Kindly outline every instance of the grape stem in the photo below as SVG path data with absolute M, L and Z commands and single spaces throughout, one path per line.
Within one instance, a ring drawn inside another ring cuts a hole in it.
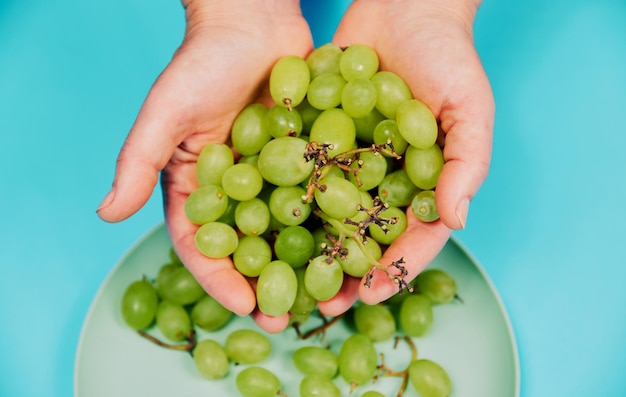
M 297 327 L 296 330 L 300 339 L 305 340 L 310 338 L 320 333 L 325 333 L 327 329 L 338 322 L 345 316 L 345 312 L 334 317 L 330 320 L 327 320 L 325 316 L 319 315 L 323 322 L 323 324 L 315 328 L 314 328 L 303 334 L 300 331 Z
M 192 355 L 193 350 L 197 344 L 197 341 L 195 332 L 193 329 L 190 333 L 186 338 L 187 342 L 186 344 L 173 344 L 167 343 L 151 335 L 145 331 L 141 330 L 137 330 L 138 334 L 148 340 L 155 344 L 164 348 L 181 351 L 185 351 Z
M 408 385 L 409 377 L 409 367 L 401 371 L 394 371 L 389 367 L 384 364 L 384 355 L 385 354 L 381 353 L 381 363 L 378 367 L 378 370 L 374 378 L 374 382 L 380 377 L 387 377 L 391 376 L 396 377 L 402 377 L 402 382 L 398 391 L 397 397 L 402 397 Z M 408 335 L 403 337 L 396 337 L 395 339 L 394 348 L 396 348 L 400 340 L 404 340 L 409 346 L 411 350 L 411 363 L 417 359 L 417 348 L 412 340 Z

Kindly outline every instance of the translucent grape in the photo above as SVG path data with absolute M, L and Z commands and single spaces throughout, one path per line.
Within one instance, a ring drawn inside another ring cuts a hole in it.
M 189 335 L 192 328 L 190 316 L 183 306 L 164 300 L 159 303 L 156 312 L 156 323 L 159 330 L 163 335 L 166 338 L 172 341 L 181 341 L 186 339 Z
M 396 118 L 398 129 L 400 133 L 410 145 L 423 149 L 427 148 L 435 144 L 438 134 L 438 127 L 437 122 L 433 114 L 427 106 L 422 102 L 416 99 L 412 99 L 402 103 L 397 109 Z
M 417 294 L 412 294 L 402 299 L 398 316 L 400 325 L 406 334 L 413 337 L 421 337 L 427 334 L 431 328 L 433 323 L 433 312 L 431 302 L 426 296 Z
M 319 375 L 307 375 L 301 380 L 299 389 L 300 393 L 300 397 L 317 397 L 321 396 L 328 397 L 341 397 L 341 393 L 339 389 L 332 380 Z
M 294 351 L 292 358 L 294 365 L 298 371 L 305 375 L 318 375 L 325 378 L 330 379 L 334 378 L 338 370 L 338 356 L 331 350 L 318 346 L 303 346 Z
M 280 381 L 274 373 L 267 369 L 257 366 L 252 366 L 244 369 L 239 373 L 237 375 L 235 383 L 238 390 L 242 397 L 275 397 L 280 389 L 281 385 Z
M 314 194 L 316 202 L 320 209 L 330 217 L 340 219 L 354 217 L 358 211 L 358 206 L 361 202 L 361 196 L 357 187 L 347 180 L 343 178 L 334 176 L 324 177 L 319 183 L 325 187 L 324 191 L 317 189 Z
M 278 221 L 284 225 L 291 226 L 301 225 L 310 215 L 311 211 L 311 205 L 302 201 L 302 197 L 307 192 L 299 186 L 281 187 L 279 186 L 271 193 L 269 201 L 269 207 L 271 212 Z
M 215 331 L 220 329 L 226 325 L 232 317 L 233 313 L 220 304 L 216 299 L 209 295 L 205 295 L 193 305 L 190 315 L 193 324 L 199 328 L 206 331 Z
M 321 110 L 313 107 L 309 102 L 306 97 L 296 108 L 300 114 L 302 119 L 303 126 L 302 133 L 304 135 L 308 135 L 316 118 L 318 117 L 321 112 Z
M 386 224 L 387 231 L 385 232 L 383 228 L 376 224 L 372 224 L 368 227 L 372 238 L 382 244 L 389 245 L 405 231 L 407 226 L 407 221 L 405 212 L 397 207 L 389 207 L 381 213 L 381 217 L 388 219 L 394 219 L 395 223 Z
M 235 218 L 234 218 L 236 207 L 237 207 L 239 203 L 240 202 L 229 197 L 228 202 L 228 204 L 226 209 L 220 218 L 217 219 L 218 222 L 224 223 L 230 226 L 234 226 L 235 224 Z
M 228 196 L 238 201 L 244 201 L 252 199 L 258 195 L 263 186 L 263 177 L 257 168 L 249 164 L 242 163 L 238 163 L 227 169 L 223 175 L 221 185 Z
M 415 195 L 419 190 L 410 179 L 404 169 L 400 169 L 387 174 L 377 187 L 378 195 L 383 202 L 396 207 L 404 207 L 409 205 Z
M 196 166 L 196 174 L 197 180 L 200 186 L 210 184 L 217 185 L 221 185 L 222 176 L 225 171 L 234 164 L 234 158 L 231 148 L 224 144 L 211 143 L 206 145 L 199 154 Z
M 409 378 L 412 385 L 422 397 L 449 397 L 452 391 L 452 384 L 447 373 L 439 364 L 427 359 L 420 359 L 412 362 L 409 367 Z
M 378 71 L 375 75 L 370 78 L 377 91 L 377 97 L 376 108 L 386 117 L 393 120 L 396 119 L 396 113 L 399 105 L 414 98 L 406 82 L 399 76 L 393 72 L 389 71 Z
M 355 126 L 356 132 L 356 138 L 362 142 L 366 144 L 374 143 L 374 134 L 376 126 L 386 118 L 375 108 L 366 115 L 362 117 L 353 118 Z
M 156 290 L 149 281 L 142 279 L 131 283 L 126 289 L 121 300 L 121 314 L 124 321 L 127 325 L 134 329 L 145 329 L 153 323 L 156 314 L 158 302 L 158 298 Z
M 187 217 L 192 223 L 201 224 L 217 220 L 223 215 L 227 208 L 228 204 L 228 197 L 220 185 L 204 185 L 193 191 L 188 197 L 185 203 L 185 212 Z
M 432 222 L 439 219 L 439 214 L 436 206 L 435 197 L 435 191 L 431 190 L 424 190 L 415 195 L 411 202 L 411 207 L 414 214 L 417 218 L 424 222 Z
M 338 73 L 322 73 L 313 79 L 308 87 L 307 98 L 311 106 L 317 109 L 322 110 L 328 109 L 336 107 L 342 103 L 342 93 L 346 84 L 346 80 Z
M 171 263 L 165 264 L 161 266 L 157 274 L 155 282 L 155 286 L 157 293 L 160 298 L 164 297 L 163 289 L 167 287 L 167 281 L 169 277 L 173 274 L 175 270 L 183 266 L 181 262 L 176 261 Z
M 259 153 L 262 147 L 272 138 L 266 127 L 264 122 L 264 118 L 269 109 L 264 105 L 259 103 L 253 103 L 242 110 L 235 119 L 231 131 L 231 139 L 234 147 L 242 156 L 247 156 Z
M 339 262 L 344 272 L 349 275 L 356 277 L 363 277 L 370 269 L 372 265 L 368 260 L 363 251 L 353 239 L 349 238 L 344 241 L 343 245 L 348 251 L 348 255 L 344 258 L 337 259 Z M 382 257 L 382 251 L 380 246 L 375 240 L 371 239 L 362 247 L 373 259 L 377 260 Z
M 390 141 L 393 146 L 395 153 L 399 155 L 403 155 L 408 147 L 408 143 L 400 133 L 397 126 L 396 120 L 386 119 L 379 122 L 375 127 L 373 133 L 373 142 L 377 144 L 385 144 Z
M 294 107 L 301 103 L 306 94 L 308 85 L 310 81 L 310 74 L 309 67 L 304 59 L 298 56 L 293 55 L 289 55 L 281 58 L 275 63 L 271 71 L 269 81 L 269 86 L 270 94 L 275 103 L 288 107 Z
M 444 162 L 443 154 L 439 146 L 435 144 L 425 149 L 419 149 L 413 146 L 408 147 L 405 154 L 405 167 L 407 174 L 413 183 L 418 187 L 424 190 L 428 190 L 432 189 L 436 186 L 440 174 L 443 168 Z
M 323 73 L 340 73 L 339 66 L 339 60 L 343 51 L 335 43 L 327 43 L 315 49 L 306 57 L 306 61 L 309 68 L 312 79 Z
M 313 171 L 314 163 L 305 161 L 304 156 L 307 143 L 306 141 L 297 137 L 282 137 L 274 139 L 266 144 L 259 154 L 258 164 L 258 168 L 264 179 L 277 186 L 293 186 L 298 184 L 308 178 Z
M 157 288 L 162 299 L 167 300 L 173 303 L 181 305 L 187 305 L 195 302 L 207 294 L 195 278 L 185 266 L 178 266 L 170 270 L 166 278 L 164 275 L 157 279 Z
M 354 118 L 363 117 L 367 116 L 374 108 L 377 98 L 377 93 L 376 88 L 369 78 L 354 78 L 344 85 L 341 95 L 341 105 L 343 110 L 349 115 Z
M 267 205 L 260 199 L 255 197 L 249 200 L 240 202 L 235 211 L 235 222 L 240 232 L 246 235 L 254 236 L 258 236 L 264 233 L 269 226 L 270 220 L 270 211 Z
M 275 260 L 266 265 L 261 272 L 258 279 L 256 290 L 257 303 L 260 311 L 269 316 L 279 316 L 287 313 L 295 301 L 297 289 L 297 279 L 293 268 L 286 262 L 279 260 Z
M 218 379 L 223 378 L 229 373 L 229 362 L 224 349 L 215 341 L 208 338 L 197 343 L 193 351 L 193 357 L 195 365 L 199 373 L 206 379 Z
M 340 289 L 343 283 L 343 271 L 337 260 L 333 259 L 328 262 L 329 258 L 324 254 L 313 259 L 306 268 L 304 279 L 305 287 L 310 295 L 315 299 L 319 301 L 325 301 L 335 296 Z
M 299 113 L 296 109 L 288 109 L 280 105 L 275 105 L 265 114 L 264 121 L 267 130 L 272 137 L 277 138 L 285 136 L 290 136 L 295 137 L 299 136 L 302 131 L 303 124 L 302 123 L 302 119 Z
M 368 151 L 360 154 L 360 160 L 352 163 L 350 168 L 358 170 L 357 174 L 349 173 L 349 179 L 360 191 L 368 191 L 379 185 L 383 180 L 387 172 L 387 161 L 384 156 L 378 153 Z
M 361 397 L 385 397 L 385 395 L 377 391 L 370 390 L 372 391 L 367 391 L 364 393 L 363 393 Z
M 378 70 L 379 64 L 378 56 L 374 49 L 366 45 L 358 44 L 353 44 L 344 50 L 339 59 L 339 66 L 342 76 L 348 81 L 358 78 L 370 79 Z
M 277 258 L 286 262 L 295 268 L 303 266 L 306 264 L 313 254 L 315 241 L 312 235 L 307 228 L 296 225 L 294 226 L 289 226 L 280 231 L 274 243 L 274 248 Z
M 337 108 L 332 108 L 323 111 L 314 122 L 310 134 L 310 141 L 313 142 L 332 144 L 333 148 L 328 150 L 329 156 L 334 156 L 352 149 L 356 136 L 356 131 L 354 121 L 344 110 Z
M 396 329 L 396 322 L 394 317 L 389 308 L 382 304 L 366 305 L 368 304 L 359 304 L 354 311 L 354 323 L 358 332 L 366 336 L 375 342 L 388 340 L 394 336 Z
M 210 222 L 203 225 L 196 231 L 195 238 L 195 243 L 200 252 L 210 258 L 220 258 L 228 256 L 234 252 L 238 244 L 238 236 L 235 230 L 230 226 L 224 223 L 218 222 Z
M 344 342 L 340 350 L 338 357 L 338 367 L 341 377 L 350 384 L 356 386 L 365 384 L 372 379 L 377 370 L 377 363 L 378 355 L 372 341 L 367 336 L 357 333 L 348 337 Z
M 457 285 L 455 279 L 445 271 L 441 269 L 427 269 L 418 274 L 415 280 L 415 285 L 419 294 L 426 296 L 430 300 L 432 304 L 445 304 L 451 302 L 457 295 Z
M 272 348 L 271 342 L 266 335 L 258 331 L 251 329 L 238 329 L 227 335 L 224 346 L 225 352 L 228 358 L 234 362 L 240 364 L 254 364 L 259 363 L 266 359 L 271 354 Z
M 265 238 L 258 236 L 242 236 L 240 239 L 237 247 L 233 253 L 233 262 L 237 270 L 244 275 L 250 277 L 258 277 L 261 272 L 266 265 L 272 261 L 272 250 L 269 244 Z
M 292 306 L 289 311 L 290 315 L 290 324 L 297 323 L 301 324 L 306 321 L 317 305 L 317 301 L 309 294 L 304 285 L 304 277 L 306 269 L 307 268 L 302 267 L 294 269 L 297 280 L 297 288 L 296 297 Z

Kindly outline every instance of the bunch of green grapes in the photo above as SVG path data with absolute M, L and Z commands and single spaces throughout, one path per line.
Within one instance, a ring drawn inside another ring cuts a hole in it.
M 311 306 L 298 304 L 298 297 L 307 296 L 308 301 L 324 301 L 332 298 L 341 288 L 345 274 L 355 277 L 372 276 L 375 269 L 382 269 L 399 284 L 400 290 L 411 287 L 404 278 L 406 274 L 402 258 L 389 264 L 378 263 L 384 249 L 403 233 L 407 225 L 407 206 L 421 221 L 432 222 L 439 218 L 435 203 L 435 187 L 444 162 L 436 118 L 424 103 L 413 97 L 407 84 L 395 72 L 380 70 L 378 55 L 371 47 L 356 44 L 343 49 L 330 43 L 313 50 L 307 57 L 285 56 L 275 63 L 268 81 L 272 104 L 252 103 L 240 112 L 231 128 L 232 146 L 214 143 L 206 145 L 197 158 L 197 189 L 191 193 L 186 203 L 186 213 L 189 220 L 199 226 L 195 238 L 197 249 L 209 258 L 231 257 L 237 270 L 247 277 L 258 278 L 256 295 L 259 308 L 265 314 L 276 316 L 288 313 L 303 319 Z

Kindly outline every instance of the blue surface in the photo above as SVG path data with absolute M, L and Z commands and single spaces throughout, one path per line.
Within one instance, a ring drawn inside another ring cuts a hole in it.
M 626 135 L 623 119 L 626 109 L 626 5 L 623 0 L 540 1 L 485 0 L 475 24 L 476 44 L 493 85 L 497 103 L 494 151 L 490 176 L 472 204 L 466 230 L 456 234 L 487 270 L 506 304 L 519 342 L 523 397 L 581 396 L 623 396 L 626 390 L 626 287 L 626 261 L 622 250 L 626 215 L 626 186 L 624 182 Z M 0 212 L 0 396 L 71 396 L 72 392 L 74 356 L 83 320 L 96 291 L 114 264 L 146 232 L 163 219 L 159 189 L 146 206 L 130 220 L 114 225 L 102 223 L 94 212 L 110 185 L 117 153 L 152 82 L 167 63 L 181 39 L 184 25 L 182 6 L 176 1 L 116 0 L 90 2 L 74 0 L 0 0 Z M 317 45 L 329 41 L 347 1 L 303 1 L 303 8 L 311 20 Z

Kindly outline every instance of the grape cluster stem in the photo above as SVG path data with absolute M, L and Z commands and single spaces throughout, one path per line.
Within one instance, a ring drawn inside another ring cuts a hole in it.
M 408 385 L 409 377 L 409 367 L 401 371 L 395 371 L 386 365 L 384 363 L 384 355 L 385 354 L 381 353 L 381 363 L 378 367 L 377 372 L 373 379 L 374 383 L 378 378 L 383 377 L 402 377 L 402 382 L 398 391 L 397 397 L 402 397 Z M 397 348 L 399 341 L 402 340 L 406 342 L 410 347 L 412 356 L 410 362 L 416 361 L 417 357 L 417 348 L 411 338 L 408 336 L 401 337 L 399 336 L 395 338 L 394 348 Z
M 183 344 L 172 344 L 165 342 L 142 330 L 137 330 L 138 334 L 146 339 L 159 346 L 165 348 L 173 350 L 181 351 L 185 351 L 192 355 L 194 349 L 197 344 L 197 340 L 195 330 L 192 330 L 186 338 L 187 343 Z

